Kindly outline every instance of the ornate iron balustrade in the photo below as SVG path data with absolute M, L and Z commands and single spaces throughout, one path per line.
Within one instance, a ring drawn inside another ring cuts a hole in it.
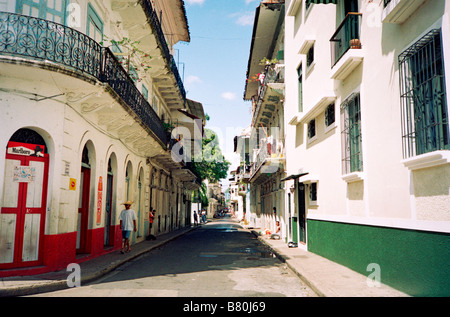
M 253 178 L 262 165 L 268 162 L 268 167 L 261 173 L 273 173 L 277 172 L 279 168 L 278 161 L 279 159 L 283 159 L 285 157 L 284 150 L 283 141 L 272 136 L 260 140 L 259 148 L 253 150 L 253 162 L 251 166 L 250 174 L 250 178 Z
M 263 83 L 259 86 L 258 91 L 258 95 L 256 104 L 256 108 L 253 114 L 253 120 L 256 120 L 261 110 L 268 87 L 269 84 L 274 83 L 284 83 L 284 64 L 279 67 L 275 65 L 265 67 Z
M 360 34 L 360 30 L 362 14 L 350 12 L 347 15 L 330 40 L 331 44 L 331 49 L 332 63 L 333 67 L 349 49 L 361 49 Z
M 177 67 L 173 57 L 171 54 L 164 35 L 161 24 L 157 15 L 150 1 L 148 0 L 144 0 L 142 3 L 148 17 L 149 17 L 153 27 L 156 32 L 156 35 L 158 39 L 167 62 L 169 64 L 172 71 L 175 77 L 178 86 L 182 95 L 183 99 L 186 99 L 186 92 Z
M 57 23 L 33 17 L 4 12 L 0 12 L 0 53 L 5 54 L 18 55 L 35 59 L 47 60 L 70 67 L 100 78 L 101 74 L 101 46 L 89 37 L 75 30 Z
M 108 83 L 112 88 L 150 129 L 166 147 L 169 139 L 161 121 L 156 113 L 134 84 L 130 77 L 109 48 L 103 48 L 92 39 L 84 34 L 63 25 L 42 19 L 12 13 L 0 12 L 0 55 L 20 56 L 37 60 L 51 61 L 93 76 L 99 80 Z
M 101 80 L 109 84 L 112 89 L 120 96 L 139 117 L 145 125 L 149 127 L 162 143 L 167 146 L 168 142 L 168 138 L 162 122 L 156 113 L 148 102 L 135 86 L 133 81 L 122 66 L 114 54 L 111 52 L 109 48 L 103 48 L 102 76 Z

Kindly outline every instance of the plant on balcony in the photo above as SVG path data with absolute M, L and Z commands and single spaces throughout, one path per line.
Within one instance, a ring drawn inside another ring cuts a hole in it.
M 351 39 L 350 42 L 350 48 L 353 49 L 361 49 L 361 43 L 359 39 Z
M 277 58 L 269 59 L 265 57 L 266 58 L 264 58 L 260 61 L 260 65 L 264 65 L 268 66 L 277 64 L 280 61 Z
M 168 122 L 163 122 L 163 127 L 166 132 L 171 132 L 175 127 L 172 123 Z
M 134 41 L 127 37 L 124 37 L 120 40 L 109 39 L 109 38 L 105 36 L 105 41 L 110 43 L 109 47 L 116 57 L 118 57 L 120 63 L 124 66 L 126 65 L 126 68 L 128 75 L 139 82 L 143 80 L 146 76 L 139 77 L 135 74 L 130 72 L 132 68 L 138 73 L 142 74 L 147 72 L 151 67 L 149 64 L 150 59 L 152 58 L 149 54 L 141 50 L 138 46 L 140 43 L 140 41 Z M 119 48 L 120 52 L 114 52 L 113 48 Z M 133 63 L 131 61 L 136 59 L 140 62 L 131 64 Z M 103 42 L 100 44 L 103 45 Z
M 258 81 L 262 84 L 264 80 L 264 75 L 265 77 L 264 73 L 259 73 L 257 74 L 256 74 L 247 79 L 247 82 L 258 82 Z

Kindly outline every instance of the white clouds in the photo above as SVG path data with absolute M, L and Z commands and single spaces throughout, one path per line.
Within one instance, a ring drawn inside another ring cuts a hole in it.
M 239 16 L 239 17 L 236 21 L 237 24 L 242 26 L 253 25 L 254 21 L 254 15 L 253 13 L 251 14 L 246 14 Z
M 202 83 L 202 81 L 199 77 L 192 75 L 190 76 L 188 76 L 185 81 L 185 85 L 189 87 L 189 86 L 193 86 L 191 85 L 198 83 Z
M 235 100 L 236 98 L 236 94 L 231 92 L 225 92 L 221 94 L 221 97 L 226 100 Z
M 255 13 L 250 11 L 246 12 L 237 12 L 229 15 L 230 18 L 234 19 L 236 24 L 243 26 L 252 26 L 254 22 Z
M 204 0 L 186 0 L 186 1 L 188 4 L 193 5 L 197 4 L 201 5 L 206 1 Z M 248 1 L 249 1 L 249 0 L 245 0 Z M 253 0 L 250 0 L 251 1 Z

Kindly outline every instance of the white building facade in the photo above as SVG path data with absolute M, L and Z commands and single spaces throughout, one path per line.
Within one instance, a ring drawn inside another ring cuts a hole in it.
M 442 0 L 394 0 L 376 1 L 354 0 L 290 0 L 286 2 L 285 41 L 286 87 L 285 110 L 286 142 L 286 202 L 293 214 L 289 239 L 298 243 L 299 247 L 338 262 L 366 275 L 370 264 L 375 263 L 380 269 L 382 282 L 413 295 L 449 295 L 450 221 L 450 147 L 448 118 L 450 99 L 450 2 Z
M 246 182 L 250 184 L 249 189 L 249 210 L 245 216 L 250 226 L 261 229 L 276 230 L 276 224 L 279 220 L 283 239 L 287 238 L 286 208 L 284 203 L 285 187 L 283 180 L 285 176 L 284 93 L 284 28 L 285 4 L 284 0 L 271 1 L 262 1 L 255 11 L 255 21 L 247 71 L 247 80 L 244 93 L 244 100 L 252 101 L 252 121 L 249 131 L 245 131 L 246 137 L 239 137 L 241 144 L 240 149 L 243 175 Z M 248 149 L 242 153 L 244 139 Z M 247 154 L 248 158 L 242 155 Z

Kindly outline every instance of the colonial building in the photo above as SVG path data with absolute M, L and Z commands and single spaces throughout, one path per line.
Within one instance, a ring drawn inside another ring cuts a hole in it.
M 5 152 L 0 158 L 0 276 L 31 274 L 61 269 L 70 263 L 84 260 L 119 248 L 122 241 L 118 218 L 124 201 L 131 200 L 137 215 L 137 230 L 132 237 L 133 243 L 144 240 L 150 233 L 157 235 L 190 224 L 190 192 L 198 188 L 197 177 L 186 167 L 184 151 L 170 151 L 178 143 L 168 132 L 167 123 L 174 120 L 189 121 L 192 114 L 201 117 L 201 105 L 187 101 L 183 84 L 173 57 L 173 45 L 180 41 L 190 42 L 189 30 L 183 1 L 148 0 L 142 1 L 120 0 L 13 0 L 0 3 L 0 143 Z M 156 216 L 150 231 L 149 214 L 151 208 L 156 209 Z
M 302 248 L 330 259 L 368 276 L 376 266 L 382 282 L 412 295 L 449 295 L 450 225 L 450 149 L 448 116 L 450 100 L 448 93 L 450 86 L 450 2 L 442 0 L 394 0 L 374 1 L 352 0 L 288 0 L 286 4 L 285 39 L 286 89 L 285 107 L 287 172 L 286 185 L 286 203 L 297 221 L 293 223 L 289 237 Z
M 252 214 L 250 206 L 250 181 L 249 183 L 251 173 L 250 154 L 250 138 L 253 130 L 251 125 L 242 131 L 240 135 L 236 136 L 234 140 L 234 152 L 240 156 L 240 165 L 236 170 L 232 172 L 232 178 L 230 178 L 230 197 L 232 209 L 237 219 L 241 221 L 243 220 L 246 225 L 250 224 L 249 220 Z M 253 153 L 253 148 L 251 150 Z
M 284 1 L 276 0 L 261 1 L 261 5 L 256 8 L 251 47 L 247 71 L 247 81 L 245 86 L 244 99 L 252 102 L 252 118 L 250 136 L 248 141 L 249 151 L 248 160 L 242 160 L 243 171 L 249 170 L 250 196 L 250 212 L 245 214 L 250 226 L 275 230 L 276 220 L 281 222 L 283 237 L 286 237 L 287 224 L 285 220 L 284 191 L 284 184 L 282 180 L 285 175 L 284 134 L 284 28 L 285 5 Z

